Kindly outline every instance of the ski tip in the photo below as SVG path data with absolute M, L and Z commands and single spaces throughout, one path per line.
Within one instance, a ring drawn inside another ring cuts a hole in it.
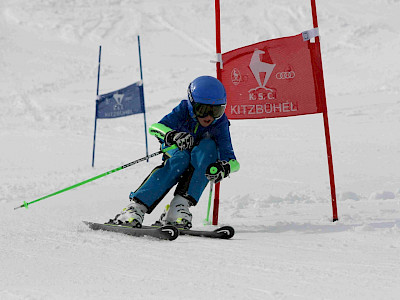
M 87 221 L 82 221 L 83 223 L 91 229 L 95 230 L 99 229 L 97 224 L 97 226 L 96 227 L 96 223 L 91 222 Z
M 235 233 L 235 231 L 233 227 L 229 226 L 222 226 L 214 231 L 214 232 L 222 234 L 220 238 L 225 239 L 229 239 L 233 237 Z
M 170 225 L 166 225 L 164 226 L 159 228 L 159 229 L 163 234 L 165 237 L 169 237 L 166 239 L 173 241 L 171 240 L 175 240 L 179 235 L 180 234 L 178 229 L 175 227 Z

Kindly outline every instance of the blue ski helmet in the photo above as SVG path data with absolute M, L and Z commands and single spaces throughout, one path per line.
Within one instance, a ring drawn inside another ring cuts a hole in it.
M 216 120 L 220 118 L 224 113 L 226 105 L 226 92 L 224 87 L 221 82 L 217 79 L 213 77 L 209 76 L 202 76 L 197 78 L 191 82 L 188 88 L 188 97 L 190 101 L 191 105 L 192 111 L 196 117 L 204 118 L 208 115 L 210 115 Z
M 213 77 L 209 76 L 201 76 L 192 81 L 189 86 L 188 91 L 188 96 L 191 103 L 198 103 L 212 105 L 226 105 L 226 92 L 224 87 L 221 82 L 217 79 Z

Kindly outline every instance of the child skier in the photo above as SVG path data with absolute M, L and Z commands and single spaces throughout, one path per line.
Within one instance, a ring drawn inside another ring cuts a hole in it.
M 172 187 L 177 184 L 173 199 L 160 218 L 159 222 L 163 225 L 169 224 L 185 228 L 191 228 L 192 215 L 188 208 L 197 204 L 209 180 L 216 184 L 231 173 L 239 170 L 240 165 L 236 160 L 231 142 L 229 127 L 229 122 L 224 112 L 226 105 L 226 94 L 225 89 L 221 82 L 214 77 L 202 76 L 191 82 L 188 88 L 188 100 L 182 100 L 179 105 L 174 108 L 172 112 L 162 118 L 159 122 L 150 126 L 149 132 L 158 138 L 163 149 L 176 145 L 173 149 L 165 152 L 163 158 L 163 163 L 152 171 L 137 190 L 130 193 L 130 203 L 109 223 L 120 224 L 128 224 L 133 227 L 141 227 L 145 213 L 150 214 Z

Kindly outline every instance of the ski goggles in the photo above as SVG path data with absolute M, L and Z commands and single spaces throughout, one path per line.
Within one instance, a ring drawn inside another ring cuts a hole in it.
M 213 105 L 198 103 L 192 103 L 193 109 L 194 112 L 197 117 L 203 118 L 209 115 L 216 119 L 220 118 L 223 114 L 225 110 L 226 106 L 227 105 Z

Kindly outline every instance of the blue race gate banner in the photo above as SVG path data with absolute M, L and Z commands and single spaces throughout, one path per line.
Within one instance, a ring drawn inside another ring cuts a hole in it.
M 141 55 L 140 38 L 138 35 L 138 46 L 141 80 L 124 88 L 105 94 L 99 95 L 100 72 L 101 56 L 101 44 L 99 47 L 98 73 L 97 76 L 97 89 L 96 93 L 97 97 L 96 103 L 95 118 L 93 144 L 92 167 L 94 167 L 97 124 L 97 119 L 105 119 L 118 118 L 143 113 L 144 121 L 145 140 L 146 150 L 146 157 L 148 155 L 147 129 L 144 99 L 143 78 Z
M 99 95 L 96 101 L 96 118 L 103 119 L 113 118 L 117 118 L 141 113 L 145 113 L 143 85 L 142 80 L 135 83 L 126 87 L 103 95 Z

